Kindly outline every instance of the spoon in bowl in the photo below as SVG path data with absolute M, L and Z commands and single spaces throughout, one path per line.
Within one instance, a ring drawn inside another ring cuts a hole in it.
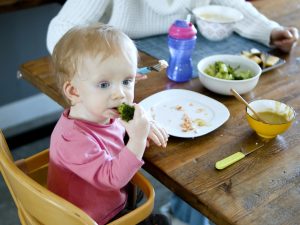
M 264 123 L 268 123 L 263 119 L 262 119 L 256 111 L 250 106 L 246 100 L 237 93 L 234 89 L 230 89 L 231 92 L 237 99 L 238 100 L 249 108 L 253 113 L 258 120 Z
M 188 14 L 190 14 L 194 17 L 196 18 L 196 14 L 190 9 L 186 7 L 185 9 L 190 13 Z

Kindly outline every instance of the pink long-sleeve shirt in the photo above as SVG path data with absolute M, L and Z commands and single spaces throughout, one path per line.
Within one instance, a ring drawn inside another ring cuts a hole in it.
M 143 161 L 139 160 L 124 144 L 123 138 L 125 131 L 121 124 L 116 120 L 112 120 L 108 125 L 101 125 L 86 121 L 68 118 L 69 110 L 64 111 L 56 126 L 51 136 L 50 151 L 50 156 L 48 176 L 48 188 L 52 191 L 76 205 L 88 214 L 99 224 L 105 224 L 126 206 L 127 197 L 126 186 L 133 176 L 143 165 Z

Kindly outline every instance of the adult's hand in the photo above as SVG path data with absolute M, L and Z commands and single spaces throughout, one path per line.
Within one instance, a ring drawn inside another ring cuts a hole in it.
M 270 42 L 270 44 L 274 46 L 282 51 L 287 53 L 291 51 L 292 48 L 296 45 L 299 38 L 299 36 L 298 29 L 294 27 L 284 27 L 282 28 L 274 28 L 271 33 Z

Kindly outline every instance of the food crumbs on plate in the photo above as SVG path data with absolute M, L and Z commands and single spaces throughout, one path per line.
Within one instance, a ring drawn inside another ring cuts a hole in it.
M 176 110 L 181 111 L 183 110 L 183 107 L 179 105 L 178 104 L 175 108 Z
M 189 103 L 189 106 L 193 106 L 193 103 Z
M 205 120 L 198 118 L 193 121 L 197 126 L 206 126 L 207 124 Z
M 194 128 L 192 124 L 192 122 L 189 116 L 187 115 L 189 114 L 184 113 L 183 118 L 182 117 L 183 121 L 181 125 L 180 125 L 182 129 L 183 132 L 186 132 L 194 130 Z
M 200 113 L 204 111 L 204 109 L 203 108 L 199 108 L 195 111 L 198 113 Z
M 152 119 L 155 120 L 155 115 L 156 117 L 154 110 L 152 106 L 150 109 Z

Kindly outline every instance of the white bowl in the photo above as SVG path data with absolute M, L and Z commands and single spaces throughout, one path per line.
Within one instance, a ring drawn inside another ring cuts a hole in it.
M 199 78 L 204 87 L 216 93 L 224 95 L 233 95 L 230 91 L 231 88 L 235 89 L 239 94 L 243 94 L 248 92 L 255 88 L 257 84 L 262 71 L 258 64 L 251 60 L 243 56 L 237 55 L 214 55 L 201 59 L 197 66 L 199 74 Z M 213 64 L 218 61 L 221 61 L 235 68 L 239 66 L 241 70 L 249 70 L 253 72 L 253 77 L 249 79 L 241 80 L 227 80 L 213 77 L 205 73 L 204 71 L 209 65 Z
M 208 39 L 212 41 L 219 41 L 224 39 L 228 37 L 232 34 L 234 24 L 239 21 L 243 19 L 243 14 L 234 8 L 216 5 L 207 5 L 209 6 L 204 6 L 193 9 L 193 13 L 196 17 L 196 21 L 198 29 L 203 36 Z

